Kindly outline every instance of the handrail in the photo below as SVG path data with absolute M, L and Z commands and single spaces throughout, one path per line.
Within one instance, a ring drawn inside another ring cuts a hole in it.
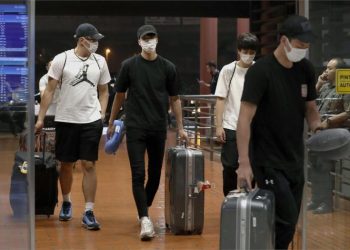
M 188 134 L 190 139 L 188 144 L 197 148 L 206 151 L 210 152 L 210 160 L 214 160 L 214 153 L 221 153 L 220 147 L 215 147 L 215 143 L 216 139 L 215 133 L 216 129 L 215 124 L 215 112 L 216 96 L 212 95 L 180 95 L 180 99 L 182 103 L 182 110 L 184 122 L 184 129 Z

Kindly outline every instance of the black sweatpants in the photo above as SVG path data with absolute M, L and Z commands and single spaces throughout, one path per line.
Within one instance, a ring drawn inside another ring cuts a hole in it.
M 228 129 L 224 129 L 225 131 L 226 138 L 226 142 L 222 144 L 221 155 L 221 160 L 223 167 L 223 192 L 225 196 L 231 191 L 236 189 L 237 187 L 237 176 L 236 171 L 238 167 L 238 154 L 236 138 L 236 131 Z
M 151 130 L 127 127 L 126 132 L 128 154 L 132 173 L 132 189 L 138 212 L 139 217 L 148 216 L 148 207 L 151 206 L 154 198 L 159 186 L 160 179 L 163 160 L 166 137 L 166 130 L 162 131 L 155 131 Z M 146 186 L 144 185 L 145 179 L 145 154 L 147 150 L 148 160 L 147 181 Z
M 287 172 L 282 170 L 271 168 L 255 168 L 254 172 L 254 176 L 260 188 L 271 190 L 275 196 L 275 207 L 276 215 L 275 228 L 276 232 L 275 247 L 277 249 L 288 249 L 288 246 L 293 238 L 299 215 L 302 199 L 304 180 L 304 175 L 302 167 L 300 170 Z

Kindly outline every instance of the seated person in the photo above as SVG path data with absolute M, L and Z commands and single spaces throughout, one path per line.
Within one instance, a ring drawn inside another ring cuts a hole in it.
M 349 110 L 350 106 L 350 95 L 337 94 L 336 89 L 336 77 L 335 73 L 337 68 L 345 68 L 347 67 L 344 61 L 340 58 L 333 58 L 328 62 L 326 70 L 318 77 L 318 81 L 316 85 L 316 89 L 319 93 L 318 103 L 319 111 L 323 121 L 322 124 L 322 129 L 334 128 L 349 127 L 348 119 L 350 118 L 350 114 Z M 313 210 L 313 214 L 323 214 L 332 212 L 333 208 L 333 197 L 332 192 L 333 188 L 332 177 L 330 173 L 333 169 L 334 171 L 335 161 L 320 159 L 314 154 L 310 153 L 309 158 L 311 165 L 311 183 L 312 181 L 311 192 L 312 197 L 308 205 L 308 210 Z

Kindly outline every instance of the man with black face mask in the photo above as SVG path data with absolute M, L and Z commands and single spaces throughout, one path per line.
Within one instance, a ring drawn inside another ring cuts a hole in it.
M 279 34 L 279 44 L 273 53 L 259 60 L 248 69 L 245 79 L 237 128 L 237 141 L 239 156 L 239 167 L 237 171 L 237 182 L 239 186 L 246 183 L 250 189 L 253 176 L 260 188 L 271 190 L 275 196 L 275 205 L 276 217 L 275 226 L 276 232 L 275 249 L 288 249 L 288 245 L 292 241 L 300 210 L 304 183 L 304 144 L 303 140 L 304 120 L 305 118 L 311 130 L 315 131 L 321 128 L 321 122 L 316 103 L 315 74 L 313 66 L 305 57 L 310 44 L 315 38 L 307 18 L 295 15 L 287 18 L 280 27 Z M 251 147 L 252 153 L 248 154 Z
M 84 175 L 83 180 L 83 191 L 86 203 L 82 221 L 83 226 L 90 230 L 98 230 L 100 225 L 95 218 L 93 211 L 97 184 L 96 169 L 95 163 L 98 158 L 98 150 L 100 138 L 102 134 L 102 124 L 108 100 L 108 88 L 107 84 L 111 79 L 106 61 L 104 57 L 95 53 L 98 47 L 98 41 L 104 37 L 93 25 L 86 23 L 79 25 L 74 36 L 77 42 L 75 48 L 59 54 L 54 58 L 48 73 L 49 79 L 48 84 L 42 97 L 38 119 L 34 129 L 38 132 L 42 129 L 45 115 L 51 102 L 52 102 L 56 87 L 60 86 L 60 94 L 57 103 L 57 107 L 55 116 L 56 128 L 56 157 L 61 163 L 60 173 L 59 176 L 63 198 L 63 203 L 59 216 L 59 220 L 64 221 L 72 220 L 72 203 L 70 197 L 71 189 L 73 178 L 73 167 L 76 161 L 80 159 Z
M 132 175 L 132 189 L 138 212 L 141 229 L 140 236 L 141 240 L 149 240 L 153 238 L 155 234 L 153 224 L 150 219 L 148 213 L 148 209 L 152 204 L 153 200 L 158 189 L 161 173 L 165 144 L 167 133 L 167 115 L 169 104 L 169 100 L 176 118 L 179 135 L 182 139 L 187 140 L 187 134 L 184 132 L 182 118 L 181 102 L 179 98 L 179 85 L 177 73 L 175 65 L 168 60 L 162 57 L 156 53 L 156 48 L 158 41 L 158 36 L 155 27 L 151 25 L 142 25 L 137 32 L 138 43 L 142 49 L 141 54 L 136 55 L 124 61 L 122 65 L 116 85 L 116 93 L 112 108 L 107 135 L 109 138 L 114 134 L 115 130 L 113 123 L 120 108 L 125 98 L 126 90 L 128 94 L 126 105 L 126 129 L 127 147 Z M 144 159 L 146 150 L 148 155 L 148 178 L 146 186 L 144 186 L 145 176 L 145 163 Z

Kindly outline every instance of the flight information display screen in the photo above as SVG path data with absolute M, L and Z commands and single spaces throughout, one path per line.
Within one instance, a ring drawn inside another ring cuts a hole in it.
M 27 6 L 24 4 L 0 4 L 0 104 L 12 102 L 27 102 L 29 97 L 28 94 L 28 70 L 27 66 L 28 58 L 28 23 Z

